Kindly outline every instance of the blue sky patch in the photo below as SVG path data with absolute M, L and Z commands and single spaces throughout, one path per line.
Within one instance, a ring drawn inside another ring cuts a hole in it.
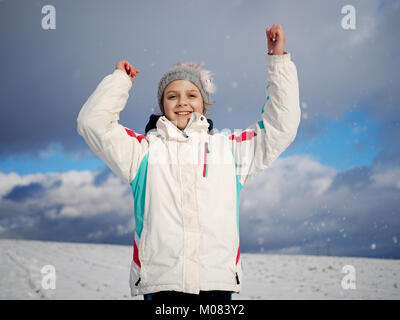
M 366 166 L 371 164 L 374 158 L 380 152 L 380 143 L 377 134 L 379 128 L 379 124 L 371 120 L 366 113 L 359 111 L 350 111 L 342 118 L 337 120 L 329 119 L 322 120 L 326 129 L 325 133 L 308 140 L 304 142 L 287 152 L 284 156 L 288 156 L 298 154 L 308 154 L 323 164 L 341 170 L 357 166 Z M 300 129 L 297 135 L 301 135 Z

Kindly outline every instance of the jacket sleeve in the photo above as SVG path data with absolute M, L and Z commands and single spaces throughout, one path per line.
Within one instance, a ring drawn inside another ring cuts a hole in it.
M 243 131 L 238 134 L 233 134 L 230 138 L 232 145 L 232 152 L 234 156 L 239 182 L 243 185 L 250 179 L 271 165 L 274 160 L 290 145 L 295 138 L 300 121 L 301 112 L 299 102 L 299 92 L 297 72 L 295 64 L 291 60 L 290 53 L 286 52 L 282 55 L 272 55 L 266 54 L 267 83 L 266 88 L 266 99 L 261 112 L 261 119 Z
M 134 132 L 118 123 L 119 118 L 119 114 L 125 107 L 128 98 L 132 83 L 128 75 L 121 70 L 116 69 L 113 73 L 105 77 L 100 83 L 85 103 L 79 113 L 77 120 L 77 131 L 82 136 L 93 152 L 105 162 L 113 172 L 125 182 L 129 184 L 134 178 L 139 167 L 141 161 L 148 149 L 148 143 L 145 137 Z

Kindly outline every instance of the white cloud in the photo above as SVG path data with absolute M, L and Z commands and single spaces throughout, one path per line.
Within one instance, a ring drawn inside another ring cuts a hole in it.
M 287 250 L 284 248 L 299 247 L 303 248 L 316 246 L 312 243 L 329 243 L 332 248 L 332 252 L 345 250 L 356 252 L 361 250 L 361 242 L 365 248 L 370 247 L 371 242 L 376 243 L 374 239 L 381 238 L 389 246 L 393 244 L 392 235 L 400 230 L 400 221 L 398 207 L 400 174 L 398 170 L 379 171 L 351 169 L 343 172 L 322 165 L 315 160 L 308 156 L 292 156 L 279 159 L 268 169 L 252 181 L 243 189 L 241 197 L 242 201 L 240 221 L 242 232 L 243 242 L 250 248 L 261 247 L 256 240 L 260 238 L 266 239 L 262 246 L 266 251 Z M 382 199 L 385 199 L 385 205 L 382 205 Z M 344 247 L 343 241 L 348 242 Z M 392 234 L 389 238 L 386 233 Z
M 374 182 L 374 186 L 378 188 L 389 187 L 396 188 L 400 190 L 400 169 L 398 168 L 397 168 L 389 170 L 385 170 L 381 172 L 374 173 L 371 177 L 371 178 Z
M 0 197 L 2 197 L 8 192 L 16 185 L 27 185 L 33 182 L 38 181 L 43 181 L 44 179 L 44 175 L 40 173 L 34 174 L 25 175 L 21 176 L 16 173 L 12 172 L 7 174 L 0 172 Z
M 37 184 L 45 188 L 45 192 L 38 197 L 33 197 L 21 195 L 24 199 L 3 199 L 0 205 L 0 213 L 12 208 L 22 214 L 34 210 L 43 212 L 45 216 L 52 219 L 84 217 L 100 215 L 110 213 L 121 215 L 130 214 L 130 209 L 132 209 L 133 201 L 131 198 L 129 186 L 123 184 L 117 176 L 109 175 L 105 183 L 98 185 L 93 184 L 97 172 L 85 171 L 69 171 L 64 173 L 54 173 L 20 176 L 14 173 L 6 174 L 0 173 L 0 195 L 3 197 L 10 193 L 15 188 Z
M 241 193 L 240 222 L 241 245 L 246 250 L 287 253 L 310 253 L 308 250 L 330 246 L 332 254 L 357 254 L 364 250 L 371 252 L 371 243 L 376 243 L 375 255 L 383 254 L 383 250 L 398 245 L 396 236 L 400 228 L 400 223 L 398 207 L 400 173 L 399 169 L 374 171 L 370 168 L 356 169 L 341 171 L 322 165 L 310 156 L 291 156 L 277 159 L 271 167 L 247 184 Z M 80 171 L 71 171 L 63 173 L 54 173 L 20 176 L 14 173 L 6 174 L 0 173 L 0 187 L 2 199 L 0 203 L 0 226 L 2 235 L 35 232 L 40 232 L 45 235 L 49 232 L 56 232 L 46 225 L 63 223 L 58 236 L 63 239 L 65 230 L 77 228 L 75 219 L 81 219 L 80 227 L 70 232 L 82 233 L 88 241 L 101 241 L 105 239 L 129 237 L 134 228 L 133 217 L 133 200 L 129 186 L 125 185 L 113 174 L 103 174 L 101 179 L 94 179 L 100 172 Z

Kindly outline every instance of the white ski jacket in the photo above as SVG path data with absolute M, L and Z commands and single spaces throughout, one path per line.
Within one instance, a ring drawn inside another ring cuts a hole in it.
M 266 169 L 291 143 L 295 138 L 300 121 L 299 92 L 296 65 L 291 61 L 290 53 L 274 56 L 266 54 L 267 77 L 266 98 L 259 120 L 245 130 L 232 133 L 227 130 L 219 132 L 208 132 L 209 123 L 203 114 L 193 113 L 186 128 L 181 131 L 163 115 L 157 120 L 156 129 L 141 135 L 119 124 L 119 114 L 125 107 L 132 84 L 128 75 L 119 69 L 104 78 L 83 106 L 77 118 L 77 130 L 94 152 L 125 182 L 131 185 L 134 201 L 135 230 L 133 244 L 133 255 L 129 282 L 132 296 L 166 290 L 198 294 L 200 290 L 223 290 L 240 292 L 242 273 L 240 255 L 239 222 L 240 191 L 249 179 Z

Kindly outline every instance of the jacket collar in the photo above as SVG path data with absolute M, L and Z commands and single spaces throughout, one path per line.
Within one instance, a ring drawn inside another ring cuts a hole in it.
M 181 130 L 176 126 L 176 124 L 167 119 L 165 116 L 159 115 L 151 115 L 148 123 L 145 130 L 147 134 L 151 130 L 157 128 L 157 132 L 166 138 L 179 141 L 186 141 L 193 135 L 201 134 L 205 134 L 213 129 L 213 123 L 211 119 L 207 119 L 204 115 L 196 112 L 193 112 L 187 125 L 185 129 Z

